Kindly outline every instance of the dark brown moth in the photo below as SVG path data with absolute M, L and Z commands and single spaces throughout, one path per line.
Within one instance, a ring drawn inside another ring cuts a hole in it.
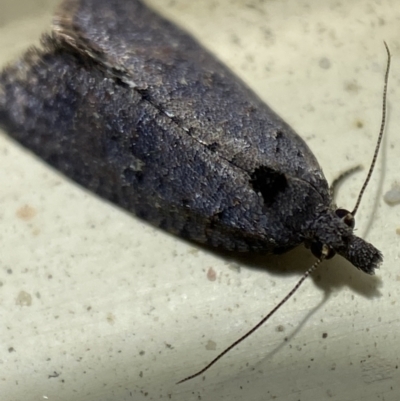
M 236 77 L 188 35 L 147 8 L 139 1 L 66 0 L 54 19 L 53 33 L 42 38 L 42 48 L 28 50 L 23 59 L 5 69 L 0 76 L 0 123 L 10 134 L 49 163 L 80 184 L 159 227 L 186 238 L 229 250 L 282 253 L 305 242 L 319 258 L 323 243 L 327 245 L 331 253 L 336 252 L 367 273 L 372 273 L 381 261 L 381 254 L 375 247 L 354 235 L 350 213 L 337 212 L 321 168 L 305 142 L 281 119 Z
M 282 253 L 304 243 L 320 261 L 338 253 L 364 272 L 372 275 L 383 259 L 380 251 L 354 234 L 354 219 L 364 188 L 353 212 L 336 208 L 328 184 L 316 159 L 304 141 L 242 82 L 186 33 L 149 9 L 138 0 L 65 0 L 54 18 L 52 33 L 43 35 L 41 47 L 29 50 L 22 59 L 4 69 L 0 75 L 0 123 L 11 136 L 70 178 L 106 199 L 163 229 L 187 239 L 232 251 Z

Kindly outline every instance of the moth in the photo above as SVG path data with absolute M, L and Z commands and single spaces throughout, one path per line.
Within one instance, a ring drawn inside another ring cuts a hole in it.
M 146 7 L 138 0 L 68 0 L 63 2 L 54 19 L 53 32 L 42 37 L 42 47 L 29 50 L 21 60 L 3 70 L 0 76 L 0 122 L 9 134 L 76 182 L 158 227 L 188 239 L 232 251 L 256 251 L 282 253 L 304 242 L 318 258 L 324 243 L 331 253 L 337 252 L 366 273 L 372 273 L 383 258 L 375 247 L 354 235 L 352 215 L 335 209 L 327 182 L 317 161 L 304 141 L 245 85 L 187 34 Z
M 40 47 L 29 49 L 21 59 L 5 68 L 0 75 L 0 124 L 12 137 L 77 183 L 156 226 L 186 239 L 231 251 L 282 253 L 304 243 L 320 261 L 337 253 L 368 274 L 373 274 L 382 261 L 381 251 L 354 234 L 355 217 L 364 187 L 353 212 L 335 207 L 329 186 L 315 157 L 301 137 L 236 76 L 189 35 L 136 0 L 64 0 L 55 15 L 51 33 L 43 35 Z

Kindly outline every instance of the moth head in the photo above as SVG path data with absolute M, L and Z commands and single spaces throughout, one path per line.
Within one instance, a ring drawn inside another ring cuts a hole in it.
M 306 242 L 315 256 L 320 260 L 333 257 L 337 253 L 343 256 L 359 269 L 369 274 L 374 274 L 375 270 L 379 267 L 383 260 L 382 253 L 371 244 L 354 235 L 353 231 L 355 224 L 355 216 L 358 210 L 363 195 L 372 175 L 376 162 L 385 127 L 386 115 L 387 88 L 391 59 L 391 54 L 385 41 L 384 43 L 387 53 L 387 63 L 384 82 L 381 125 L 376 146 L 370 167 L 366 178 L 358 196 L 354 209 L 350 212 L 344 209 L 337 209 L 334 211 L 325 211 L 313 222 L 310 233 L 311 237 Z M 335 184 L 330 188 L 334 192 Z
M 375 270 L 379 267 L 383 259 L 381 252 L 372 245 L 361 238 L 354 235 L 355 219 L 353 214 L 347 210 L 343 209 L 337 209 L 334 211 L 327 211 L 321 214 L 311 225 L 309 240 L 306 240 L 306 244 L 314 255 L 319 259 L 323 258 L 328 259 L 332 258 L 337 253 L 344 257 L 356 267 L 368 274 L 374 274 Z

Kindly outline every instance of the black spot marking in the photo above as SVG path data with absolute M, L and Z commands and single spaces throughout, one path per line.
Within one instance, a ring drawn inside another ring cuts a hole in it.
M 151 100 L 149 92 L 147 89 L 136 89 L 137 91 L 141 96 L 143 100 L 149 101 Z
M 140 183 L 143 181 L 143 172 L 141 171 L 136 171 L 129 167 L 123 170 L 123 175 L 125 179 L 128 183 L 133 183 L 137 182 Z
M 171 120 L 176 124 L 179 125 L 180 123 L 180 119 L 178 117 L 174 116 L 171 117 L 170 115 Z
M 211 217 L 209 221 L 208 228 L 212 230 L 213 229 L 220 223 L 223 217 L 223 211 L 217 213 L 212 216 Z
M 276 133 L 276 153 L 280 153 L 282 145 L 284 146 L 284 144 L 283 142 L 285 138 L 283 132 L 279 130 Z
M 212 152 L 216 152 L 218 150 L 219 146 L 219 144 L 215 142 L 212 143 L 208 145 L 207 146 L 208 149 Z
M 190 200 L 188 199 L 182 199 L 182 205 L 185 209 L 186 208 L 190 205 Z
M 164 218 L 159 221 L 159 227 L 162 229 L 167 230 L 169 226 L 169 223 L 167 219 L 165 218 Z
M 250 183 L 255 191 L 261 194 L 264 200 L 264 202 L 267 206 L 271 206 L 275 200 L 278 194 L 282 192 L 286 189 L 287 185 L 287 180 L 284 174 L 281 173 L 266 166 L 260 166 L 254 170 L 254 171 L 251 175 Z

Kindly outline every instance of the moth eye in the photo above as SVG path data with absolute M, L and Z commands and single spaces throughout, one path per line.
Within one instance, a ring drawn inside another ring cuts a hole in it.
M 279 193 L 284 191 L 288 185 L 287 180 L 284 174 L 270 168 L 266 166 L 260 166 L 254 170 L 250 177 L 250 183 L 255 191 L 261 194 L 263 198 L 266 205 L 269 206 L 274 202 L 276 198 Z
M 319 259 L 321 259 L 323 255 L 323 246 L 322 242 L 318 241 L 315 241 L 311 243 L 310 249 L 313 255 Z M 323 258 L 328 259 L 330 259 L 335 256 L 336 253 L 332 248 L 328 247 L 328 254 Z
M 355 219 L 354 217 L 348 210 L 344 209 L 337 209 L 335 212 L 336 216 L 340 219 L 348 226 L 353 229 L 355 226 Z

